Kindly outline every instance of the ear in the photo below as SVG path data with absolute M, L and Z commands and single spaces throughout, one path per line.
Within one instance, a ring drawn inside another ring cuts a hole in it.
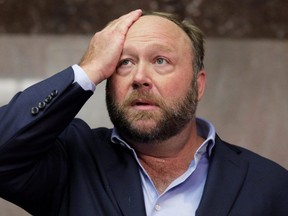
M 205 70 L 201 70 L 201 72 L 200 70 L 197 76 L 198 94 L 198 101 L 200 101 L 204 94 L 206 81 L 206 74 Z

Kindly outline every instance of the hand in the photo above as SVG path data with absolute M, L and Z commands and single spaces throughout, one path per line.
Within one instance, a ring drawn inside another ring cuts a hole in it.
M 123 47 L 126 35 L 128 30 L 133 23 L 141 16 L 142 12 L 141 10 L 135 10 L 109 23 L 102 31 L 98 32 L 93 36 L 91 40 L 88 48 L 81 60 L 79 64 L 86 73 L 93 83 L 97 84 L 110 77 L 116 69 Z

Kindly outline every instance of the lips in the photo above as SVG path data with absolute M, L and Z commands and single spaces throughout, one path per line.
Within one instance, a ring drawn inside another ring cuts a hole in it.
M 151 109 L 157 107 L 158 107 L 157 103 L 154 102 L 154 101 L 143 99 L 135 99 L 137 100 L 133 100 L 131 104 L 131 106 L 136 108 L 143 109 Z

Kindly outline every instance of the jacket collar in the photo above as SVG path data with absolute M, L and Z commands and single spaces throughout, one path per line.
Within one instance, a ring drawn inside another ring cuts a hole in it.
M 196 216 L 228 215 L 231 208 L 237 197 L 245 179 L 247 173 L 248 167 L 248 162 L 239 157 L 241 150 L 231 145 L 227 145 L 216 136 L 216 143 L 213 149 L 212 154 L 210 160 L 210 165 L 206 182 L 203 194 L 198 208 L 196 212 Z
M 123 215 L 128 216 L 146 216 L 146 212 L 144 202 L 143 194 L 139 172 L 139 169 L 134 157 L 133 158 L 132 152 L 120 145 L 115 145 L 111 143 L 114 147 L 117 155 L 116 156 L 117 159 L 115 161 L 115 157 L 109 158 L 106 160 L 110 160 L 109 165 L 106 170 L 106 172 L 110 188 L 110 189 L 114 195 Z

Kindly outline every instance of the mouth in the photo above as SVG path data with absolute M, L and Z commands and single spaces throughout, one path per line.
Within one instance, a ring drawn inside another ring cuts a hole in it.
M 158 106 L 155 102 L 148 100 L 141 99 L 137 99 L 133 101 L 132 100 L 131 106 L 136 109 L 141 110 L 152 110 L 157 108 Z

